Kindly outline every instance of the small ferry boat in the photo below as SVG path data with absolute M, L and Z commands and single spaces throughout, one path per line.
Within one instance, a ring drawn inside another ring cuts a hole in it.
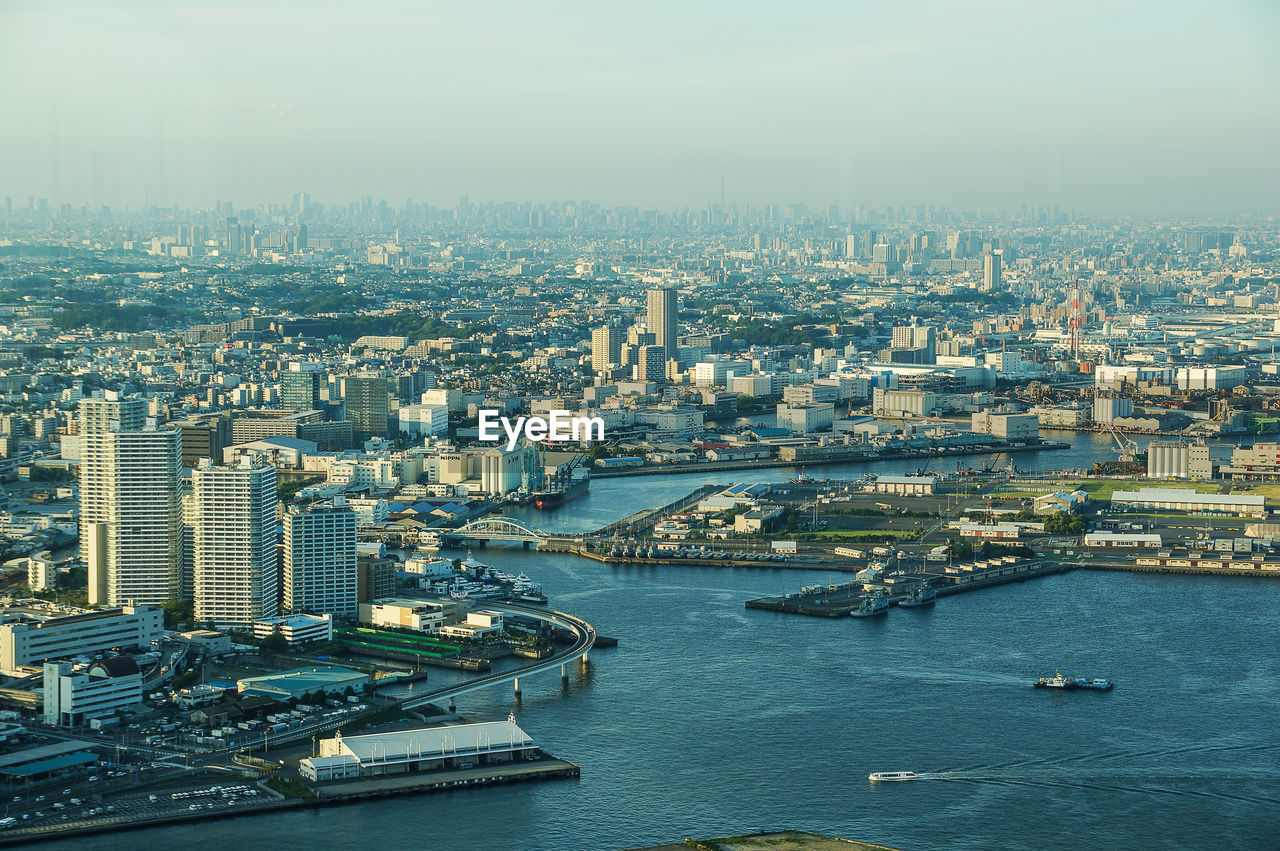
M 909 781 L 919 779 L 918 773 L 907 771 L 898 771 L 896 772 L 874 772 L 869 775 L 869 781 L 874 782 Z
M 872 594 L 862 596 L 858 607 L 852 610 L 850 614 L 854 617 L 870 617 L 885 614 L 890 607 L 890 602 L 886 596 L 878 594 Z
M 1112 688 L 1113 684 L 1108 680 L 1100 678 L 1080 678 L 1064 677 L 1060 672 L 1056 672 L 1054 677 L 1042 677 L 1034 682 L 1033 686 L 1037 688 L 1048 688 L 1068 690 L 1082 689 L 1105 690 Z
M 936 599 L 936 591 L 927 583 L 922 583 L 914 588 L 910 596 L 905 599 L 899 601 L 899 606 L 908 608 L 926 606 L 934 603 Z

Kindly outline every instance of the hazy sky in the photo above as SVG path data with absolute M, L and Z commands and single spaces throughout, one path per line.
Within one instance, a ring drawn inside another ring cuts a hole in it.
M 937 204 L 983 209 L 1054 203 L 1100 212 L 1280 212 L 1280 3 L 1275 0 L 1158 0 L 749 2 L 404 2 L 77 2 L 0 0 L 0 195 L 48 197 L 52 202 L 195 204 L 284 200 L 301 190 L 326 203 L 369 195 L 452 205 L 462 193 L 474 200 L 586 199 L 666 208 L 718 201 L 722 168 L 729 201 L 829 204 Z

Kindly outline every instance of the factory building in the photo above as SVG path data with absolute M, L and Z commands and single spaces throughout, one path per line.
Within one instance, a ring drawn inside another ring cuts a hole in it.
M 1213 467 L 1209 447 L 1204 444 L 1190 444 L 1178 441 L 1151 441 L 1148 447 L 1147 473 L 1149 478 L 1197 479 L 1211 479 L 1213 474 Z
M 971 430 L 976 433 L 987 434 L 1009 441 L 1030 441 L 1039 439 L 1039 419 L 1035 413 L 999 413 L 980 411 L 972 414 L 971 421 Z

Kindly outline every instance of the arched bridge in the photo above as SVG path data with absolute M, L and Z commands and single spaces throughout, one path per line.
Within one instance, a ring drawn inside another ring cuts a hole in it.
M 479 541 L 510 541 L 528 543 L 538 543 L 548 540 L 549 536 L 544 532 L 524 526 L 505 518 L 495 517 L 475 519 L 458 528 L 446 531 L 442 534 L 447 538 L 463 539 Z

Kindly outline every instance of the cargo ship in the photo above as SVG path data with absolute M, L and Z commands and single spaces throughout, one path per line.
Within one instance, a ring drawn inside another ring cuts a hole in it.
M 1061 676 L 1060 672 L 1056 672 L 1054 677 L 1042 677 L 1034 682 L 1033 686 L 1037 688 L 1050 688 L 1067 690 L 1082 689 L 1105 690 L 1112 688 L 1112 684 L 1109 680 L 1097 678 L 1074 678 Z
M 548 489 L 534 493 L 532 497 L 533 505 L 540 510 L 550 510 L 587 493 L 589 489 L 590 477 L 584 476 L 564 483 L 553 483 Z

